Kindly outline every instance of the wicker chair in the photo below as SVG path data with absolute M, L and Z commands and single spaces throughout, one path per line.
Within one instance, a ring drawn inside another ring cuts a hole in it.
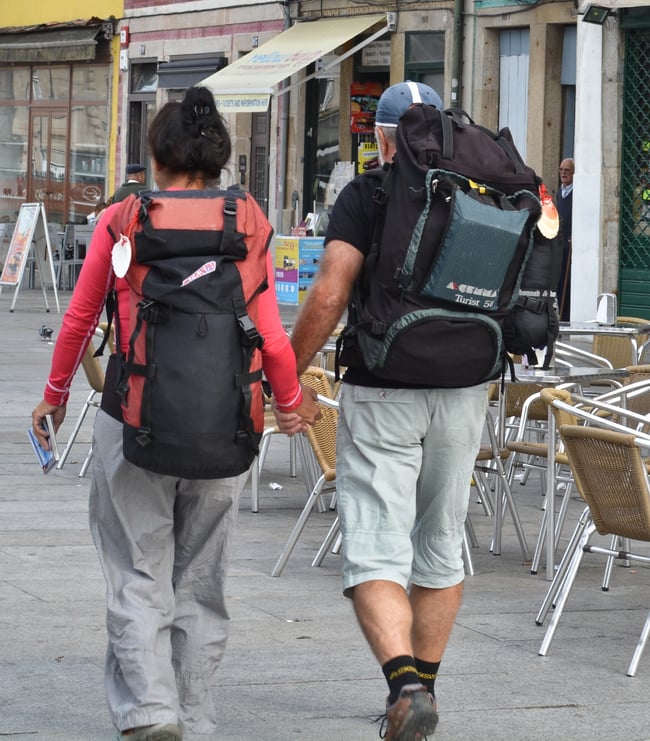
M 639 440 L 633 431 L 627 434 L 607 429 L 564 424 L 559 431 L 565 443 L 577 488 L 587 504 L 547 595 L 547 600 L 556 598 L 555 609 L 539 651 L 543 657 L 547 653 L 585 553 L 593 553 L 650 564 L 650 556 L 617 549 L 590 545 L 590 541 L 595 532 L 604 535 L 611 534 L 619 538 L 650 542 L 650 482 L 639 444 L 649 445 L 650 437 Z M 650 617 L 649 613 L 627 672 L 628 676 L 634 676 L 650 632 Z
M 548 418 L 548 407 L 552 409 L 558 431 L 563 424 L 578 424 L 578 419 L 565 408 L 563 409 L 553 406 L 553 401 L 558 398 L 566 404 L 572 403 L 572 395 L 567 389 L 557 388 L 550 388 L 530 397 L 523 406 L 519 432 L 516 438 L 508 443 L 508 448 L 517 455 L 524 455 L 528 456 L 523 465 L 528 470 L 535 468 L 546 472 L 548 457 L 548 445 L 545 439 L 531 440 L 526 438 L 529 417 L 532 417 L 536 424 Z M 596 405 L 609 402 L 618 405 L 638 414 L 650 413 L 650 366 L 630 366 L 630 377 L 625 378 L 623 387 L 609 391 L 592 399 Z M 573 483 L 567 455 L 560 446 L 555 452 L 555 478 L 558 483 L 563 483 L 565 487 L 561 504 L 555 525 L 555 544 L 559 541 L 565 521 Z M 531 565 L 531 573 L 536 574 L 538 571 L 546 535 L 547 517 L 545 508 L 541 523 L 536 547 Z M 604 418 L 608 416 L 617 417 L 605 411 L 596 409 L 596 413 Z M 533 428 L 537 433 L 542 435 L 542 428 Z
M 486 415 L 486 423 L 485 428 L 488 438 L 487 442 L 482 444 L 476 456 L 473 474 L 473 480 L 487 514 L 493 508 L 495 523 L 492 550 L 495 555 L 499 555 L 501 551 L 501 541 L 503 518 L 506 508 L 510 510 L 524 561 L 531 560 L 526 539 L 511 488 L 508 474 L 504 464 L 512 452 L 507 447 L 499 446 L 498 439 L 489 409 Z M 490 493 L 491 487 L 487 478 L 492 475 L 496 476 L 497 486 L 496 485 L 497 496 L 493 507 L 490 499 Z M 471 537 L 471 521 L 469 517 L 466 521 L 466 534 L 468 529 Z M 467 555 L 465 559 L 467 568 L 468 562 Z
M 326 484 L 333 484 L 336 474 L 336 429 L 338 413 L 332 390 L 326 371 L 318 367 L 309 367 L 301 377 L 301 382 L 314 389 L 323 398 L 330 401 L 331 405 L 322 404 L 322 418 L 304 433 L 304 438 L 300 437 L 298 447 L 305 470 L 308 472 L 312 459 L 321 471 L 311 491 L 300 515 L 271 573 L 275 577 L 280 576 L 300 536 L 315 505 L 319 502 Z M 313 459 L 306 455 L 307 451 L 302 447 L 305 437 L 313 453 Z
M 547 446 L 545 440 L 548 415 L 547 408 L 540 398 L 540 393 L 543 387 L 541 384 L 514 383 L 506 384 L 505 415 L 511 430 L 515 429 L 513 434 L 509 434 L 505 447 L 513 454 L 509 467 L 509 473 L 511 480 L 517 467 L 522 467 L 524 472 L 521 484 L 525 483 L 531 470 L 545 471 L 547 454 Z
M 613 368 L 627 367 L 639 360 L 638 356 L 639 350 L 648 339 L 648 335 L 639 335 L 634 344 L 629 337 L 619 337 L 608 335 L 594 335 L 592 349 L 594 354 L 605 358 L 611 362 Z M 647 325 L 649 321 L 644 318 L 616 316 L 617 324 Z

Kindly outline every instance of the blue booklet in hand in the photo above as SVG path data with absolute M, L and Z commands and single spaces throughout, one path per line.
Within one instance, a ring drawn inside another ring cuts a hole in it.
M 44 473 L 48 473 L 56 464 L 59 459 L 59 454 L 54 431 L 53 421 L 51 415 L 46 415 L 45 421 L 42 428 L 49 433 L 50 450 L 44 449 L 31 428 L 26 431 Z

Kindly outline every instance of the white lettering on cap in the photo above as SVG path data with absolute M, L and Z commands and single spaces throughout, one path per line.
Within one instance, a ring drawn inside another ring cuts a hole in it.
M 411 81 L 407 81 L 406 83 L 409 88 L 411 92 L 412 98 L 412 104 L 417 104 L 423 102 L 421 97 L 419 88 L 416 83 Z

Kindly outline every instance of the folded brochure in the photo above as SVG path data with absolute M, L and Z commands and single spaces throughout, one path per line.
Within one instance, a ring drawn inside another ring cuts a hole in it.
M 35 453 L 44 473 L 48 473 L 56 464 L 60 457 L 54 431 L 52 416 L 47 414 L 42 428 L 48 431 L 49 435 L 50 451 L 44 448 L 31 428 L 26 431 Z

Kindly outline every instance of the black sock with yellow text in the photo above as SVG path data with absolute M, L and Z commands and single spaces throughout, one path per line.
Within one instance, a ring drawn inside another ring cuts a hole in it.
M 386 663 L 381 667 L 389 687 L 389 704 L 394 703 L 397 699 L 401 690 L 405 685 L 421 683 L 418 677 L 418 673 L 413 656 L 397 656 Z
M 440 665 L 440 662 L 433 663 L 422 660 L 415 657 L 415 663 L 420 683 L 426 686 L 431 695 L 435 698 L 435 691 L 434 687 Z

